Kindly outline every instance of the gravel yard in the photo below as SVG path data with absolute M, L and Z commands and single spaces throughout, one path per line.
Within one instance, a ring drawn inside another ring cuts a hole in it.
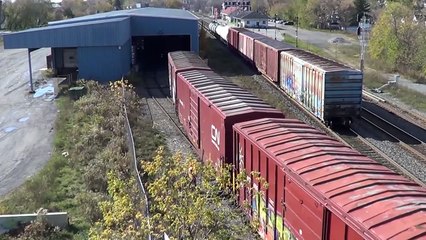
M 29 78 L 27 53 L 26 49 L 12 50 L 4 50 L 2 45 L 0 51 L 0 71 L 3 73 L 0 78 L 0 192 L 0 198 L 22 184 L 29 177 L 33 175 L 43 167 L 45 163 L 49 160 L 52 147 L 54 128 L 53 130 L 57 110 L 54 102 L 39 91 L 37 92 L 42 96 L 36 97 L 29 93 Z M 32 59 L 34 80 L 41 79 L 40 69 L 46 67 L 45 58 L 49 53 L 49 49 L 42 49 L 32 52 Z M 49 87 L 43 90 L 48 91 Z

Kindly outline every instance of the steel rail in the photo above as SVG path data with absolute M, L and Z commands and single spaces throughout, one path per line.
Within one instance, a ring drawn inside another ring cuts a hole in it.
M 367 145 L 372 148 L 375 152 L 385 159 L 405 175 L 418 184 L 423 187 L 426 187 L 426 185 L 423 181 L 418 178 L 413 174 L 407 170 L 398 163 L 392 159 L 378 148 L 363 137 L 355 130 L 351 128 L 350 131 L 357 135 L 357 138 L 362 141 L 365 145 Z
M 410 152 L 423 161 L 426 162 L 426 158 L 425 154 L 418 150 L 417 150 L 409 144 L 402 140 L 401 137 L 395 136 L 397 135 L 396 133 L 392 133 L 371 120 L 366 118 L 365 116 L 362 116 L 362 119 L 371 125 L 383 132 L 391 138 L 396 141 L 404 148 Z M 366 109 L 363 109 L 363 112 L 365 112 L 369 114 L 379 120 L 392 127 L 409 138 L 410 138 L 416 142 L 422 147 L 423 142 L 411 134 L 400 128 L 392 123 L 372 112 Z

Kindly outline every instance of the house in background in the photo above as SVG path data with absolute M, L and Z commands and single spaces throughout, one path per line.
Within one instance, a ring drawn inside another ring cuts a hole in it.
M 222 10 L 224 10 L 228 8 L 229 7 L 237 7 L 244 11 L 251 11 L 251 5 L 250 1 L 244 0 L 225 0 L 222 4 Z
M 262 13 L 250 11 L 243 11 L 245 12 L 240 12 L 240 13 L 233 17 L 235 23 L 238 27 L 251 28 L 267 28 L 268 26 L 268 21 L 269 17 L 266 15 Z
M 238 7 L 227 7 L 227 8 L 221 11 L 220 16 L 221 14 L 221 19 L 228 21 L 226 22 L 231 22 L 232 20 L 232 14 L 236 14 L 235 13 L 240 11 Z

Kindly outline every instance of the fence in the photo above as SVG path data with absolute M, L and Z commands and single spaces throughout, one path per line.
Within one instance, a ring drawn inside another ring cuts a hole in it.
M 138 186 L 139 186 L 145 200 L 145 204 L 144 215 L 147 219 L 149 231 L 151 229 L 149 211 L 149 205 L 148 196 L 145 189 L 141 178 L 139 173 L 140 173 L 137 160 L 135 146 L 133 135 L 128 117 L 127 109 L 125 103 L 125 88 L 123 85 L 123 108 L 125 117 L 125 121 L 129 151 L 131 154 L 131 156 L 133 164 L 132 164 L 135 171 L 135 178 L 136 176 Z M 147 239 L 151 240 L 151 233 L 150 232 Z

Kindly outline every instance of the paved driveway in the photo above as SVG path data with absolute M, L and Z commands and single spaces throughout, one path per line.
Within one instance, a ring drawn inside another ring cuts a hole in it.
M 39 171 L 50 158 L 50 152 L 52 151 L 53 133 L 53 128 L 57 110 L 54 102 L 47 99 L 43 96 L 35 98 L 33 94 L 29 94 L 28 75 L 28 63 L 26 50 L 4 50 L 1 43 L 0 52 L 0 72 L 2 73 L 0 77 L 0 197 L 6 194 L 22 184 L 27 178 Z M 35 79 L 40 78 L 39 69 L 46 66 L 46 57 L 49 53 L 49 49 L 40 49 L 32 53 L 33 71 Z

